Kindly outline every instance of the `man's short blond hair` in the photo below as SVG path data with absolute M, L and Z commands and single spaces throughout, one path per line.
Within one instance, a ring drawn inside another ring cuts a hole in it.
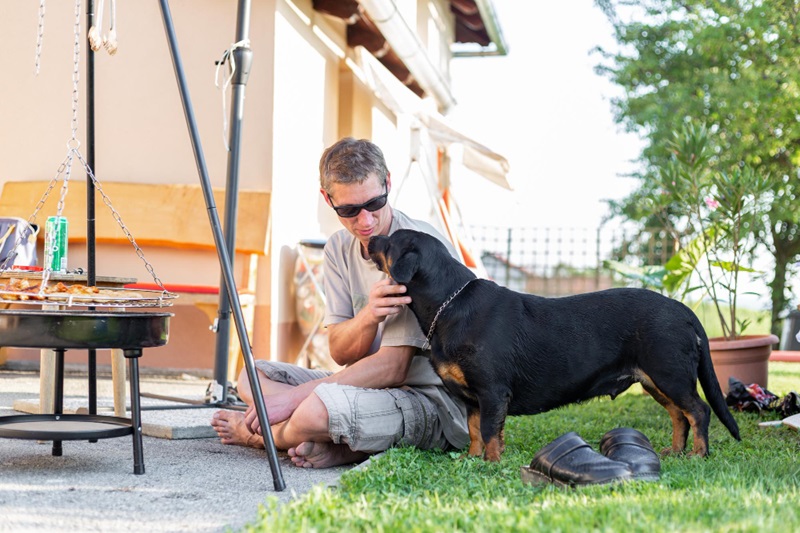
M 320 181 L 320 186 L 326 193 L 330 194 L 330 188 L 334 183 L 345 184 L 359 184 L 364 182 L 373 174 L 377 176 L 381 186 L 385 185 L 388 178 L 389 173 L 383 153 L 380 148 L 369 140 L 350 137 L 345 137 L 326 149 L 322 154 L 319 165 Z

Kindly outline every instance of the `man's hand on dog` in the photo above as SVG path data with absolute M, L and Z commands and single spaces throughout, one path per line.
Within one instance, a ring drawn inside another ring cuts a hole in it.
M 395 283 L 390 279 L 386 279 L 378 282 L 373 286 L 369 296 L 368 308 L 370 313 L 376 324 L 382 322 L 389 316 L 396 315 L 402 310 L 404 305 L 411 303 L 411 298 L 404 295 L 406 291 L 406 287 Z

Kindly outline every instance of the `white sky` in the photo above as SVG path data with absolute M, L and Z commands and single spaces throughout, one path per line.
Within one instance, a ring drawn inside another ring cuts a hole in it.
M 596 228 L 608 210 L 603 199 L 624 197 L 635 185 L 634 179 L 620 176 L 636 168 L 631 161 L 639 154 L 641 143 L 636 137 L 623 133 L 613 120 L 609 99 L 618 89 L 606 79 L 595 74 L 594 67 L 601 59 L 589 52 L 597 45 L 613 48 L 615 43 L 610 24 L 591 0 L 532 1 L 522 0 L 494 0 L 494 5 L 510 53 L 504 57 L 456 58 L 451 62 L 452 86 L 458 105 L 447 115 L 450 122 L 482 144 L 507 157 L 511 166 L 510 180 L 516 192 L 506 192 L 469 172 L 454 183 L 454 191 L 468 224 Z

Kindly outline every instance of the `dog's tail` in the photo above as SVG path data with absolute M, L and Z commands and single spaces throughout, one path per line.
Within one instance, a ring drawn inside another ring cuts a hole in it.
M 700 352 L 700 358 L 698 372 L 699 381 L 704 392 L 707 400 L 713 411 L 727 429 L 736 440 L 741 440 L 738 425 L 729 410 L 714 370 L 710 355 L 709 342 L 706 334 L 698 320 L 695 328 L 697 335 L 698 348 Z

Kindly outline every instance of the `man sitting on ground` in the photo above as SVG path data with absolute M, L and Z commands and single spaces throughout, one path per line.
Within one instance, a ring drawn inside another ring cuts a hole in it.
M 334 373 L 279 362 L 256 360 L 256 367 L 276 447 L 287 451 L 296 466 L 321 468 L 362 461 L 370 455 L 401 444 L 427 449 L 462 449 L 469 443 L 465 406 L 459 399 L 451 397 L 429 362 L 430 352 L 422 352 L 426 338 L 409 308 L 404 286 L 393 283 L 367 256 L 369 237 L 390 234 L 399 229 L 414 229 L 436 235 L 456 257 L 455 249 L 429 223 L 413 220 L 387 203 L 392 181 L 381 149 L 369 141 L 344 138 L 324 151 L 320 163 L 320 191 L 328 205 L 335 210 L 344 229 L 334 233 L 325 245 L 324 284 L 327 303 L 325 315 L 331 358 L 345 368 Z M 245 370 L 238 378 L 239 395 L 249 406 L 245 413 L 223 410 L 213 414 L 212 424 L 223 443 L 262 447 L 264 443 Z

